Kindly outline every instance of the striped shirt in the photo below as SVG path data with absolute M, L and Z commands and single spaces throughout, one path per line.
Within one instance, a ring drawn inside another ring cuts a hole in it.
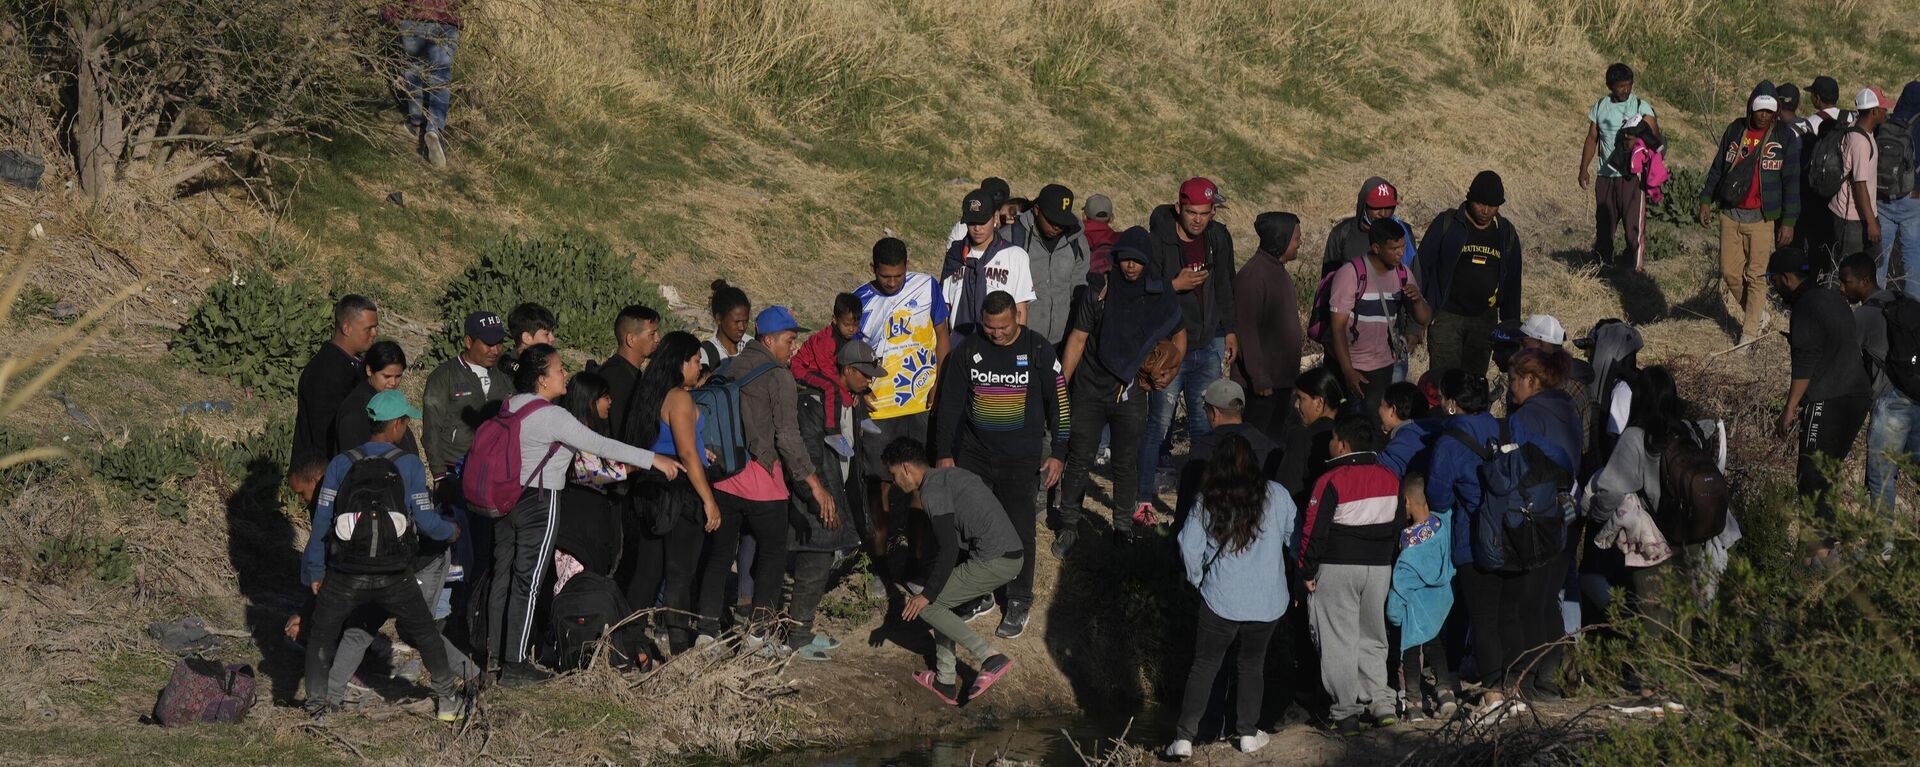
M 1383 274 L 1374 271 L 1363 256 L 1340 268 L 1334 273 L 1328 296 L 1331 311 L 1349 316 L 1352 322 L 1349 352 L 1355 369 L 1365 373 L 1394 365 L 1396 361 L 1390 337 L 1397 315 L 1408 310 L 1402 291 L 1404 282 L 1418 284 L 1411 272 L 1402 267 Z M 1363 279 L 1360 273 L 1363 265 L 1367 273 Z

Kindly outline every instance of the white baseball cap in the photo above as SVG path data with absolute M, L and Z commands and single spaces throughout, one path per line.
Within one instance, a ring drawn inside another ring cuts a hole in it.
M 1541 314 L 1534 314 L 1522 323 L 1520 327 L 1521 333 L 1527 337 L 1553 345 L 1563 345 L 1566 339 L 1566 332 L 1561 322 L 1551 315 Z
M 1870 87 L 1860 90 L 1856 96 L 1855 101 L 1855 108 L 1862 111 L 1887 106 L 1884 96 L 1879 89 Z
M 1749 106 L 1749 112 L 1770 111 L 1777 111 L 1777 101 L 1775 97 L 1770 95 L 1756 95 L 1751 100 Z

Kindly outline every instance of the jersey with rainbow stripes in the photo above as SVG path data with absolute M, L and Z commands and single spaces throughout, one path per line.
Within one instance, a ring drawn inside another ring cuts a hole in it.
M 936 415 L 938 419 L 936 457 L 952 457 L 962 438 L 1000 455 L 1039 457 L 1051 433 L 1051 456 L 1063 458 L 1069 432 L 1070 413 L 1064 376 L 1051 344 L 1038 334 L 1024 328 L 1010 346 L 997 346 L 983 336 L 966 338 L 948 357 Z

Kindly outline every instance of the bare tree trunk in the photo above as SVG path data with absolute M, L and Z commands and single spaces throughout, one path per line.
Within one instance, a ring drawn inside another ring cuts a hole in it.
M 77 51 L 76 94 L 77 108 L 72 125 L 78 180 L 82 192 L 97 199 L 104 193 L 110 174 L 110 158 L 104 145 L 106 115 L 108 98 L 103 77 L 104 41 L 98 28 L 77 13 L 73 19 Z

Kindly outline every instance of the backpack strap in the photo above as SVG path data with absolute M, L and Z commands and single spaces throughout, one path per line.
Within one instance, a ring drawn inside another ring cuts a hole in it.
M 745 375 L 735 380 L 736 384 L 742 388 L 755 380 L 778 366 L 773 363 L 762 363 L 748 371 Z
M 1462 428 L 1456 427 L 1448 431 L 1446 435 L 1464 445 L 1483 461 L 1492 457 L 1492 450 L 1487 446 L 1476 440 Z

